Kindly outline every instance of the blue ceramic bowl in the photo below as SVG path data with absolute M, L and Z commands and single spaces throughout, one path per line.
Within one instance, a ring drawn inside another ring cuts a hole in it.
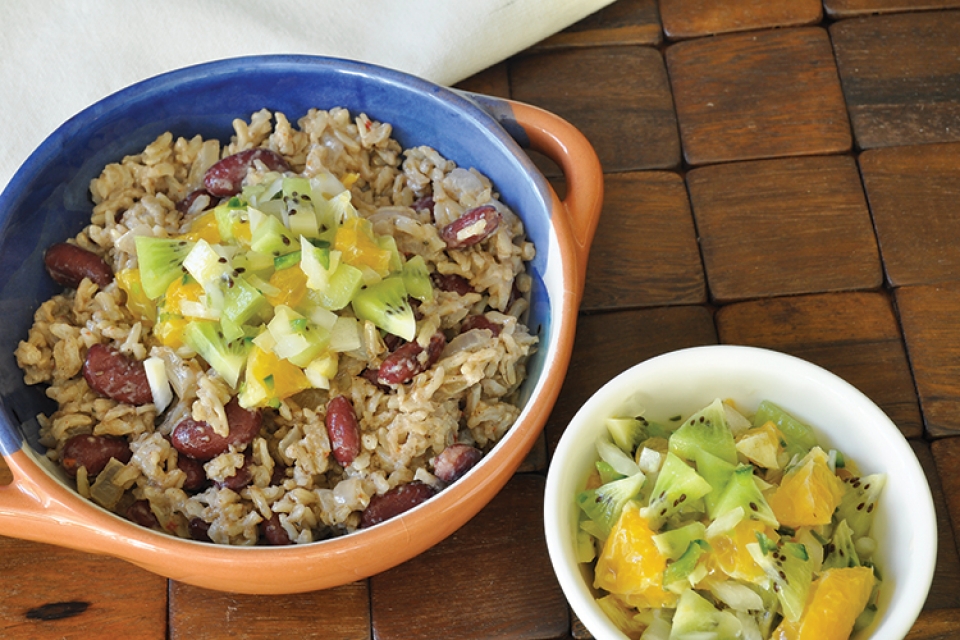
M 586 140 L 563 120 L 526 105 L 453 91 L 405 74 L 352 61 L 304 56 L 257 56 L 203 64 L 158 76 L 110 95 L 63 124 L 26 161 L 0 196 L 0 309 L 6 330 L 0 334 L 0 450 L 14 473 L 13 485 L 0 489 L 0 525 L 4 534 L 113 554 L 170 577 L 207 587 L 236 589 L 239 583 L 256 592 L 304 591 L 344 583 L 393 566 L 437 542 L 469 519 L 501 488 L 533 444 L 553 404 L 568 363 L 587 252 L 600 207 L 602 177 L 596 157 Z M 293 123 L 311 108 L 328 109 L 339 105 L 391 124 L 401 146 L 430 145 L 460 166 L 474 167 L 491 178 L 503 201 L 521 216 L 538 253 L 531 266 L 534 283 L 530 323 L 540 334 L 541 343 L 524 390 L 524 412 L 514 429 L 472 473 L 426 504 L 386 524 L 340 539 L 289 549 L 227 549 L 172 539 L 116 518 L 76 495 L 42 456 L 35 416 L 55 408 L 38 387 L 27 387 L 12 355 L 21 339 L 25 339 L 36 307 L 60 290 L 46 274 L 41 260 L 45 248 L 76 234 L 89 223 L 92 205 L 88 186 L 105 165 L 140 151 L 162 133 L 228 140 L 233 133 L 232 122 L 264 108 L 284 113 Z M 552 157 L 564 168 L 570 189 L 562 203 L 520 147 L 532 144 Z M 236 580 L 238 572 L 249 576 L 250 567 L 258 567 L 258 581 Z M 390 545 L 390 554 L 367 554 L 371 545 Z M 69 522 L 77 534 L 64 539 L 59 522 Z M 246 568 L 234 568 L 239 557 Z

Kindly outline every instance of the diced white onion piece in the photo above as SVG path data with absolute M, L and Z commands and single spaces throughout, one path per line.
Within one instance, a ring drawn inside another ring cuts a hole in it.
M 359 321 L 355 318 L 347 316 L 338 316 L 334 325 L 331 330 L 331 336 L 329 346 L 330 350 L 336 352 L 349 352 L 360 348 L 362 344 L 360 333 L 360 326 Z
M 184 300 L 180 304 L 180 308 L 181 314 L 188 317 L 210 320 L 220 320 L 220 310 L 198 301 Z
M 166 371 L 166 367 L 163 359 L 156 356 L 152 356 L 143 361 L 152 396 L 158 413 L 162 413 L 169 405 L 173 398 L 173 394 L 169 380 Z
M 732 406 L 726 402 L 722 402 L 722 406 L 724 411 L 726 423 L 735 437 L 744 431 L 748 430 L 753 426 L 750 420 Z
M 339 316 L 335 313 L 319 306 L 315 306 L 310 308 L 306 315 L 310 322 L 329 331 L 332 331 Z
M 764 606 L 761 596 L 747 586 L 735 582 L 731 580 L 725 580 L 712 582 L 709 590 L 722 602 L 735 611 L 747 611 L 762 610 Z
M 706 529 L 706 536 L 708 540 L 715 537 L 722 535 L 733 529 L 745 516 L 745 512 L 743 507 L 737 507 L 715 519 Z
M 597 449 L 600 457 L 619 473 L 626 476 L 633 476 L 641 472 L 640 468 L 634 460 L 613 443 L 604 439 L 597 440 Z
M 645 447 L 643 447 L 637 457 L 637 463 L 640 470 L 647 474 L 654 474 L 658 472 L 663 460 L 664 455 L 655 450 Z

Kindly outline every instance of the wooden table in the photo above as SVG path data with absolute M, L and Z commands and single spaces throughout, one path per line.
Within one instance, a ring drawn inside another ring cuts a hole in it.
M 211 592 L 165 580 L 117 560 L 0 537 L 0 636 L 7 638 L 243 638 L 276 637 L 399 640 L 422 638 L 584 639 L 550 570 L 541 523 L 542 490 L 550 453 L 577 407 L 606 380 L 640 360 L 677 348 L 714 343 L 742 343 L 782 350 L 821 364 L 859 387 L 888 412 L 909 439 L 928 475 L 939 515 L 939 557 L 932 592 L 909 638 L 960 638 L 960 567 L 956 532 L 960 531 L 960 153 L 960 0 L 659 0 L 622 0 L 526 51 L 462 83 L 461 87 L 533 103 L 569 119 L 593 141 L 605 169 L 606 200 L 592 252 L 575 351 L 563 392 L 535 452 L 499 496 L 456 534 L 421 556 L 379 576 L 326 591 L 291 596 L 257 597 Z M 540 157 L 543 169 L 563 189 L 555 167 Z

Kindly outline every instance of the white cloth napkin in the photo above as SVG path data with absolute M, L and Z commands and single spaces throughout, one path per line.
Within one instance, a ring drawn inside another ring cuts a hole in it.
M 48 134 L 76 113 L 105 96 L 142 79 L 183 66 L 240 55 L 279 53 L 314 54 L 356 59 L 402 70 L 444 85 L 453 84 L 524 49 L 609 4 L 610 0 L 73 0 L 0 0 L 0 111 L 7 121 L 0 138 L 0 191 L 4 188 L 20 165 Z

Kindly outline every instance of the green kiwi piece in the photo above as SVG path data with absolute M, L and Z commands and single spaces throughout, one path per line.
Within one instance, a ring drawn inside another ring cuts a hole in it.
M 608 536 L 613 526 L 618 520 L 625 505 L 639 494 L 645 478 L 644 474 L 640 473 L 599 486 L 594 489 L 586 490 L 579 493 L 576 498 L 578 504 L 588 518 L 598 525 L 604 537 Z
M 766 400 L 761 402 L 753 418 L 754 427 L 760 427 L 769 422 L 773 422 L 783 436 L 785 443 L 784 450 L 792 456 L 796 455 L 803 456 L 818 443 L 816 435 L 810 427 L 800 421 L 772 402 Z
M 828 544 L 824 546 L 824 556 L 822 570 L 833 568 L 845 568 L 862 566 L 853 541 L 853 531 L 845 520 L 841 520 L 834 530 L 833 536 Z
M 803 544 L 789 541 L 783 537 L 775 543 L 762 534 L 758 534 L 758 543 L 751 543 L 747 545 L 748 552 L 773 582 L 775 591 L 782 607 L 784 616 L 793 623 L 800 619 L 812 583 L 813 563 Z
M 675 529 L 670 529 L 662 533 L 653 536 L 653 541 L 660 553 L 670 560 L 676 560 L 683 555 L 693 541 L 706 539 L 706 527 L 702 522 L 696 521 Z
M 135 243 L 141 281 L 145 295 L 151 299 L 156 299 L 163 295 L 170 284 L 184 273 L 182 266 L 184 260 L 193 248 L 195 243 L 179 239 L 136 236 Z
M 761 522 L 776 529 L 780 526 L 771 508 L 754 480 L 753 469 L 751 465 L 742 464 L 736 468 L 727 483 L 714 507 L 714 517 L 720 517 L 738 507 L 742 507 L 747 517 Z
M 696 568 L 701 557 L 710 550 L 710 546 L 704 539 L 696 539 L 691 541 L 680 557 L 667 565 L 663 575 L 663 585 L 665 589 L 679 593 L 690 587 L 688 578 Z
M 247 341 L 242 338 L 232 341 L 227 341 L 221 331 L 218 323 L 204 320 L 196 320 L 187 324 L 183 331 L 184 343 L 198 353 L 231 387 L 235 389 L 241 372 L 245 364 L 249 349 Z
M 412 297 L 424 302 L 432 300 L 434 295 L 433 288 L 430 279 L 429 271 L 422 256 L 416 255 L 411 258 L 403 265 L 401 276 L 407 292 Z
M 686 460 L 695 460 L 697 450 L 707 451 L 732 464 L 737 464 L 738 458 L 734 438 L 726 423 L 725 414 L 722 402 L 719 398 L 686 420 L 669 438 L 669 451 Z
M 598 460 L 596 463 L 596 467 L 599 474 L 601 483 L 604 484 L 627 477 L 618 471 L 609 463 L 603 460 Z
M 670 635 L 670 639 L 691 638 L 711 638 L 717 640 L 731 640 L 740 637 L 741 625 L 734 614 L 729 611 L 720 611 L 712 603 L 692 589 L 687 589 L 680 596 L 674 616 Z
M 712 486 L 690 466 L 680 458 L 672 453 L 668 452 L 656 480 L 649 503 L 644 515 L 650 518 L 651 522 L 660 523 L 667 518 L 683 509 L 688 508 L 712 490 Z
M 329 278 L 328 283 L 325 289 L 317 293 L 317 300 L 321 306 L 331 311 L 337 311 L 346 307 L 361 289 L 363 282 L 363 274 L 359 269 L 343 262 L 340 262 Z
M 737 467 L 730 463 L 702 449 L 698 449 L 695 454 L 695 460 L 697 471 L 712 486 L 712 491 L 704 496 L 707 512 L 711 519 L 715 519 L 717 515 L 716 507 L 722 495 L 724 490 Z
M 251 238 L 251 249 L 257 252 L 266 254 L 276 257 L 289 253 L 299 245 L 299 241 L 290 230 L 286 228 L 279 219 L 268 214 L 252 233 Z
M 646 431 L 643 427 L 643 423 L 638 419 L 634 418 L 618 418 L 612 417 L 605 420 L 605 424 L 613 442 L 628 455 L 634 455 L 637 448 L 647 437 Z
M 416 336 L 416 323 L 414 315 L 407 298 L 408 294 L 401 277 L 391 276 L 379 282 L 360 289 L 352 299 L 352 306 L 355 314 L 358 318 L 369 321 L 384 331 L 411 342 Z
M 855 539 L 869 534 L 873 521 L 876 505 L 886 481 L 886 474 L 879 473 L 857 478 L 844 478 L 845 492 L 837 509 L 836 516 L 837 520 L 846 520 L 853 533 Z

